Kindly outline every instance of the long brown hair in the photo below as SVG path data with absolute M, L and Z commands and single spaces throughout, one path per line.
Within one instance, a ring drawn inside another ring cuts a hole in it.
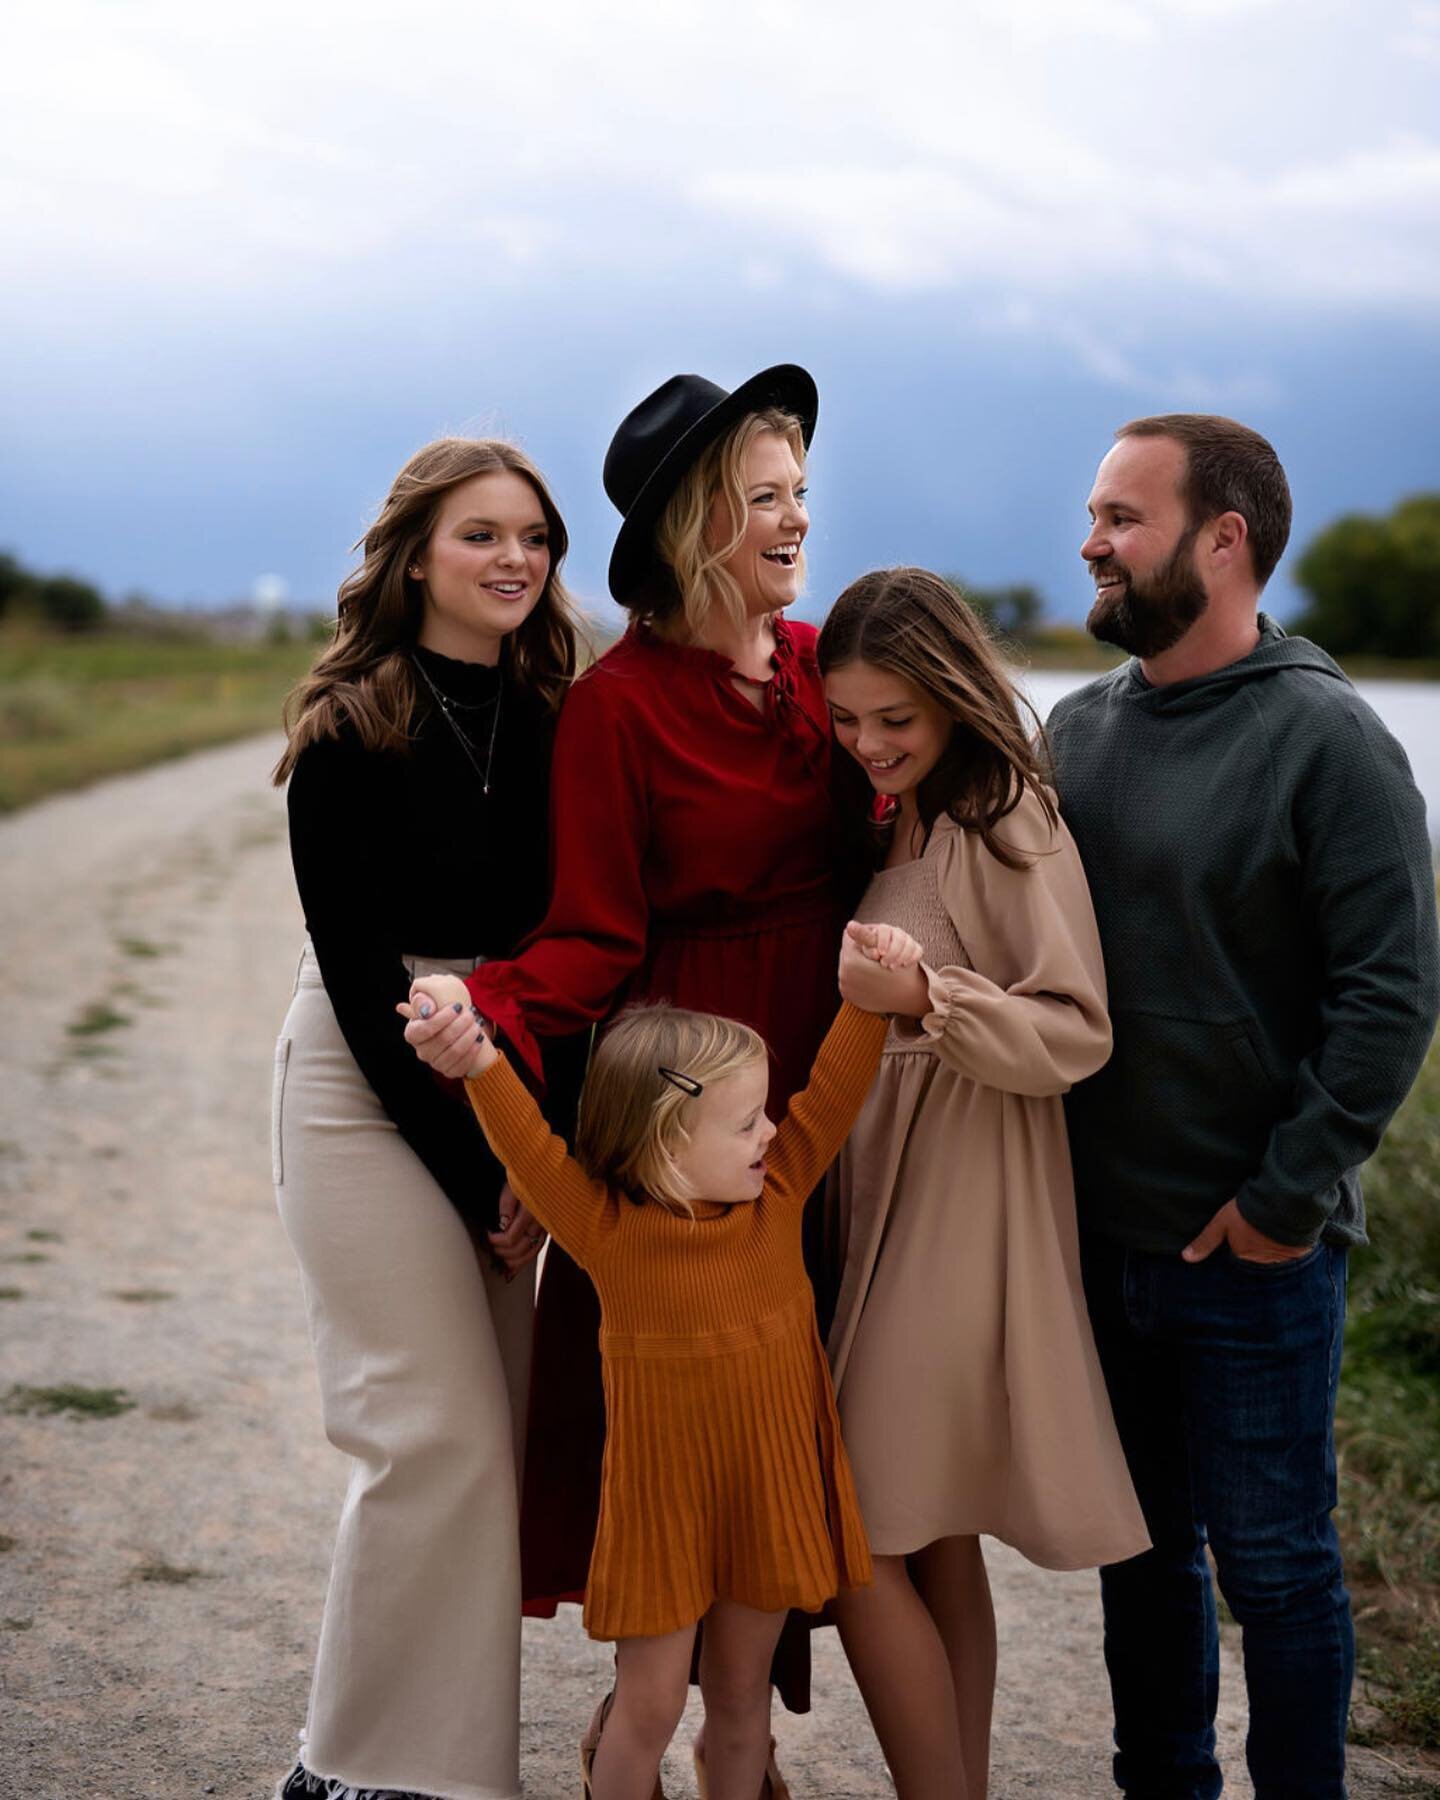
M 501 666 L 514 682 L 539 694 L 550 708 L 556 708 L 576 667 L 576 620 L 574 606 L 559 576 L 569 537 L 540 471 L 518 448 L 502 440 L 448 437 L 432 441 L 412 456 L 395 478 L 376 519 L 355 549 L 363 548 L 363 561 L 340 585 L 335 636 L 285 702 L 288 743 L 272 777 L 278 786 L 288 778 L 302 749 L 318 739 L 335 736 L 348 721 L 366 749 L 407 750 L 417 698 L 410 653 L 418 638 L 423 616 L 423 586 L 408 571 L 426 545 L 445 497 L 455 486 L 478 475 L 510 471 L 532 486 L 547 524 L 550 570 L 539 600 L 524 622 L 502 640 Z
M 1005 844 L 995 828 L 1021 801 L 1027 786 L 1035 792 L 1053 825 L 1058 816 L 1047 786 L 1050 759 L 1039 717 L 1014 687 L 983 624 L 951 583 L 921 568 L 901 567 L 868 573 L 850 585 L 837 600 L 818 637 L 818 662 L 822 674 L 859 661 L 902 677 L 946 712 L 954 724 L 947 748 L 917 788 L 916 801 L 926 843 L 941 814 L 980 835 L 988 851 L 1011 869 L 1030 866 L 1024 857 Z M 852 757 L 837 758 L 837 784 L 847 817 L 874 819 L 873 792 Z M 888 819 L 872 835 L 871 853 L 878 861 Z M 1022 723 L 1021 708 L 1030 715 L 1034 735 Z

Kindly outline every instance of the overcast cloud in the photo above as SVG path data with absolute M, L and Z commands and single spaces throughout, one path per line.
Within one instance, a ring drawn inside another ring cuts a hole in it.
M 1057 444 L 1070 428 L 1090 448 L 1064 479 L 1082 491 L 1106 421 L 1169 404 L 1237 411 L 1313 443 L 1366 398 L 1387 458 L 1377 480 L 1347 452 L 1317 466 L 1316 511 L 1340 502 L 1343 463 L 1358 503 L 1437 480 L 1434 439 L 1412 404 L 1436 368 L 1440 259 L 1440 6 L 1429 0 L 1022 0 L 686 4 L 409 4 L 194 4 L 54 0 L 6 24 L 0 46 L 0 238 L 13 265 L 0 297 L 7 351 L 0 430 L 0 545 L 172 598 L 233 594 L 282 557 L 294 592 L 330 590 L 360 513 L 413 443 L 449 425 L 522 429 L 577 498 L 577 569 L 596 586 L 611 528 L 593 473 L 618 412 L 675 365 L 734 380 L 771 355 L 813 360 L 848 427 L 828 452 L 840 491 L 864 488 L 856 456 L 954 371 L 957 403 L 991 381 L 986 418 L 1053 405 Z M 77 433 L 91 433 L 115 487 L 109 544 L 67 539 L 66 479 Z M 896 519 L 913 519 L 905 554 L 933 557 L 920 506 L 896 511 L 882 482 L 872 538 L 848 529 L 815 570 L 830 580 L 891 549 Z M 1001 573 L 1012 550 L 960 507 L 967 566 Z M 866 363 L 885 365 L 897 404 L 868 415 Z M 1023 573 L 1057 587 L 1049 550 Z

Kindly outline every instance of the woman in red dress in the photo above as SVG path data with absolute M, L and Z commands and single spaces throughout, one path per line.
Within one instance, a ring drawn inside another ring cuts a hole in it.
M 759 1031 L 775 1051 L 770 1104 L 778 1112 L 803 1082 L 837 1005 L 835 974 L 843 915 L 829 787 L 830 728 L 815 658 L 816 628 L 781 616 L 799 592 L 807 518 L 803 463 L 819 406 L 813 381 L 802 368 L 781 364 L 727 392 L 693 374 L 667 380 L 621 423 L 605 460 L 605 489 L 625 518 L 609 566 L 610 589 L 631 617 L 625 636 L 573 685 L 559 720 L 552 775 L 553 898 L 544 921 L 513 960 L 484 963 L 466 983 L 480 1012 L 538 1074 L 536 1038 L 576 1033 L 631 1000 L 656 998 L 737 1018 Z M 556 1600 L 581 1598 L 594 1531 L 604 1424 L 596 1345 L 599 1311 L 589 1282 L 552 1244 L 539 1297 L 522 1533 L 526 1610 L 552 1612 Z M 791 1710 L 808 1709 L 808 1638 L 790 1632 L 776 1678 Z M 438 1020 L 406 1030 L 425 1058 L 446 1071 Z

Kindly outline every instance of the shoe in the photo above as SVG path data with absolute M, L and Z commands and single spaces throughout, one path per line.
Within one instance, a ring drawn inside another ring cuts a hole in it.
M 310 1774 L 298 1759 L 291 1772 L 274 1790 L 273 1800 L 313 1800 L 324 1793 L 325 1784 L 321 1779 Z
M 388 1789 L 357 1788 L 338 1779 L 329 1779 L 312 1775 L 298 1759 L 289 1776 L 275 1789 L 273 1800 L 429 1800 L 425 1795 Z
M 790 1790 L 777 1766 L 775 1741 L 773 1736 L 770 1740 L 769 1758 L 758 1800 L 791 1800 Z M 701 1747 L 696 1745 L 693 1752 L 699 1800 L 708 1800 L 708 1783 Z
M 592 1779 L 593 1764 L 605 1721 L 614 1698 L 613 1689 L 600 1701 L 579 1746 L 583 1800 L 593 1800 Z M 667 1800 L 658 1773 L 651 1800 Z

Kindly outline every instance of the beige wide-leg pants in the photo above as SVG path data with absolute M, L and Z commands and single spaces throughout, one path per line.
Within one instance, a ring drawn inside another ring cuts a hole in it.
M 528 1383 L 534 1266 L 507 1285 L 472 1241 L 454 1208 L 391 1123 L 345 1045 L 313 953 L 307 945 L 276 1054 L 273 1114 L 274 1178 L 282 1221 L 301 1267 L 327 1437 L 352 1460 L 322 1625 L 301 1759 L 310 1773 L 367 1789 L 395 1789 L 448 1800 L 511 1800 L 520 1793 L 518 1746 L 520 1622 L 517 1473 Z

